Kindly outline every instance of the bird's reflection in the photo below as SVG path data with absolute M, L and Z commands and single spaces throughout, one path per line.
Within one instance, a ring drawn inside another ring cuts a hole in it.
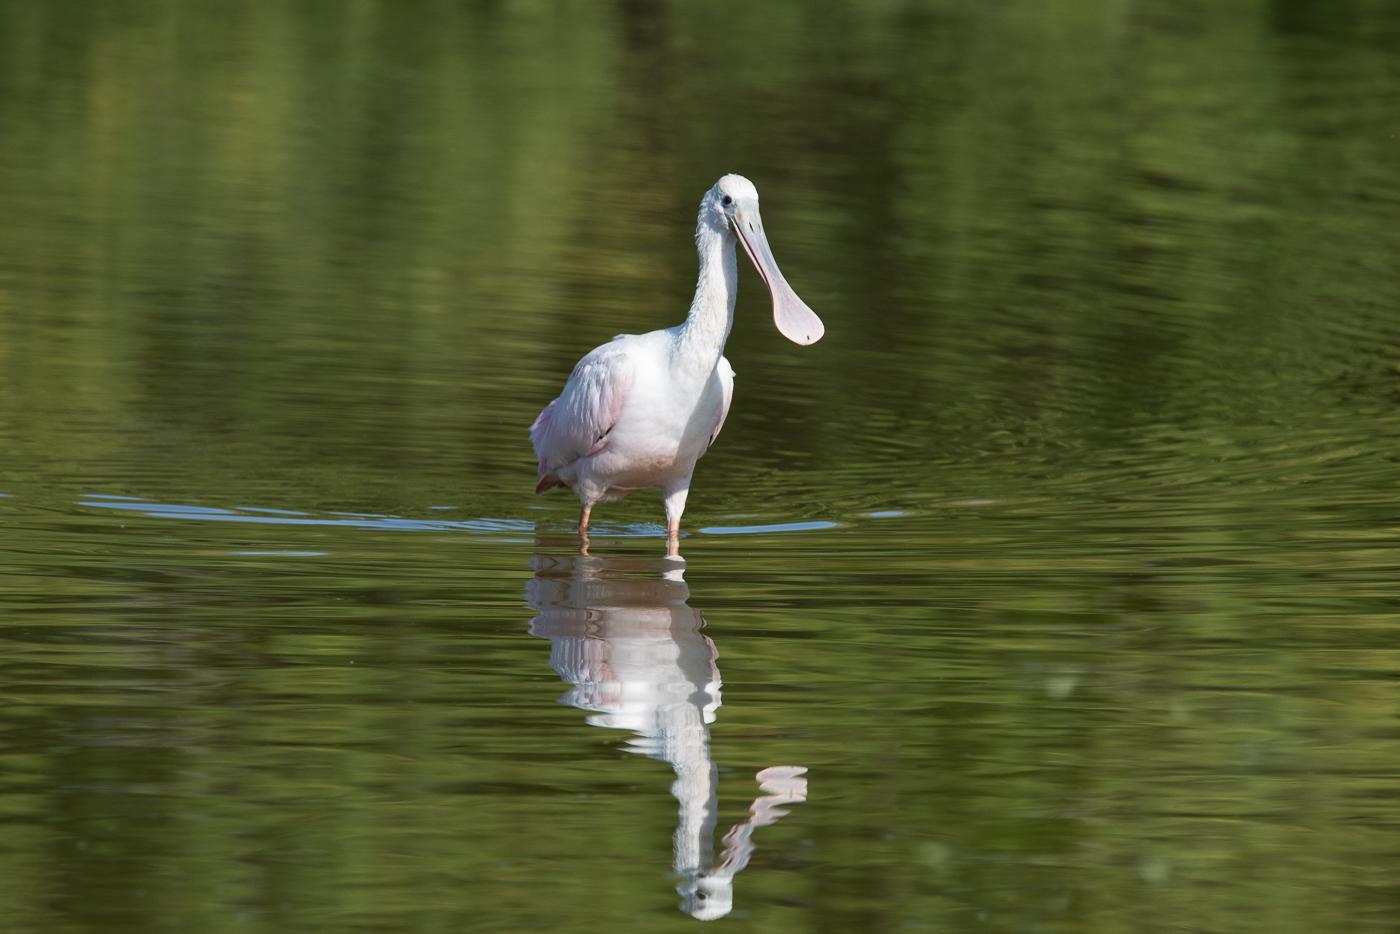
M 570 687 L 560 700 L 589 712 L 590 725 L 632 731 L 625 748 L 667 762 L 677 773 L 670 790 L 680 805 L 673 853 L 683 910 L 702 921 L 724 917 L 733 907 L 733 878 L 745 868 L 753 851 L 752 833 L 787 814 L 782 806 L 806 800 L 805 767 L 772 766 L 756 773 L 762 795 L 752 801 L 747 819 L 728 830 L 718 860 L 713 846 L 718 804 L 717 769 L 711 751 L 709 728 L 721 703 L 721 680 L 714 643 L 702 632 L 705 622 L 700 612 L 686 604 L 689 594 L 680 559 L 606 558 L 584 555 L 536 555 L 531 562 L 536 575 L 527 585 L 526 600 L 536 613 L 529 632 L 551 640 L 551 666 Z

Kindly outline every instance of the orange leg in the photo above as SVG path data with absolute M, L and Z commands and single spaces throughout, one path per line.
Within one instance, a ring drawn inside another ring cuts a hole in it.
M 581 511 L 578 530 L 581 540 L 580 553 L 587 557 L 589 553 L 590 539 L 588 535 L 588 527 L 592 505 L 588 504 L 583 506 Z
M 683 513 L 688 496 L 689 476 L 684 487 L 667 490 L 664 497 L 664 503 L 667 520 L 667 557 L 679 557 L 679 536 L 681 517 Z

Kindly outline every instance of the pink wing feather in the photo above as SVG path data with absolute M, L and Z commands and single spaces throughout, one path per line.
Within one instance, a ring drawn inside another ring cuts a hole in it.
M 617 346 L 618 340 L 595 349 L 580 360 L 559 396 L 542 411 L 530 429 L 530 437 L 539 461 L 539 484 L 536 491 L 541 492 L 561 483 L 556 473 L 581 458 L 601 451 L 622 410 L 627 391 L 632 383 L 633 367 L 625 349 Z

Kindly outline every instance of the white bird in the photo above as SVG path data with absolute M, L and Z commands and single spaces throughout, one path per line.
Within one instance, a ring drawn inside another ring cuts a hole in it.
M 722 353 L 732 327 L 737 291 L 736 241 L 741 244 L 771 292 L 775 325 L 787 339 L 805 346 L 823 337 L 824 324 L 787 284 L 768 244 L 759 212 L 758 193 L 749 179 L 732 174 L 722 177 L 701 199 L 696 231 L 700 270 L 688 317 L 681 325 L 637 335 L 619 335 L 580 359 L 558 397 L 544 408 L 529 431 L 539 464 L 538 494 L 561 484 L 575 491 L 582 504 L 578 528 L 586 546 L 590 512 L 596 502 L 618 500 L 635 489 L 660 488 L 664 497 L 669 555 L 678 553 L 679 527 L 696 463 L 720 432 L 732 400 L 734 371 Z

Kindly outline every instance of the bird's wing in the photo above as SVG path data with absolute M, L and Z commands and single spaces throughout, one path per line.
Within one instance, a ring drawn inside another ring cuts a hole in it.
M 717 421 L 710 434 L 706 450 L 712 445 L 720 432 L 726 419 L 732 402 L 735 372 L 725 357 L 721 357 L 716 368 L 716 372 L 720 380 L 722 391 L 722 407 Z
M 542 488 L 555 472 L 579 459 L 602 449 L 621 412 L 626 397 L 633 380 L 634 364 L 627 351 L 626 341 L 616 340 L 592 351 L 579 361 L 558 397 L 541 412 L 530 429 L 530 436 L 539 461 L 539 473 Z

